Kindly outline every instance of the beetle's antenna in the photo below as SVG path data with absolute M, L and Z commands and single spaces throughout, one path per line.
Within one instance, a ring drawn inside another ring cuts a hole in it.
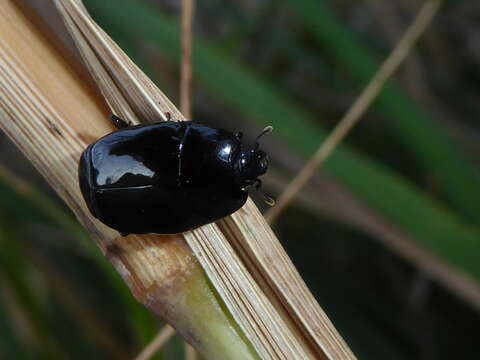
M 259 144 L 258 140 L 263 136 L 272 132 L 273 131 L 273 127 L 272 126 L 268 126 L 263 129 L 263 130 L 256 138 L 254 142 L 254 150 L 257 150 L 259 148 Z

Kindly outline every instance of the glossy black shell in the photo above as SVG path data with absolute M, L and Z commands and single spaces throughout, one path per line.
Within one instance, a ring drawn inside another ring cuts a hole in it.
M 109 134 L 89 146 L 82 154 L 79 166 L 79 182 L 82 193 L 89 209 L 96 218 L 123 234 L 138 233 L 158 233 L 165 234 L 180 233 L 214 221 L 230 214 L 242 207 L 249 195 L 236 180 L 233 160 L 241 150 L 241 144 L 238 138 L 232 133 L 190 122 L 177 122 L 169 121 L 152 124 L 128 127 Z

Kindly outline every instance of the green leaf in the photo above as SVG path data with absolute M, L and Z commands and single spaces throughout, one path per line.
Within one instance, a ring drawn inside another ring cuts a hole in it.
M 0 208 L 0 246 L 2 250 L 0 253 L 0 272 L 6 285 L 11 289 L 12 296 L 16 304 L 23 313 L 34 331 L 35 341 L 36 345 L 43 344 L 37 350 L 41 351 L 41 354 L 47 358 L 54 358 L 59 356 L 63 353 L 60 345 L 53 339 L 50 330 L 51 320 L 46 313 L 43 305 L 35 296 L 26 276 L 29 265 L 25 256 L 26 251 L 23 249 L 25 245 L 14 229 L 15 229 L 15 221 L 12 221 Z
M 21 360 L 26 359 L 30 359 L 33 357 L 28 356 L 25 350 L 21 340 L 15 330 L 10 320 L 9 313 L 0 294 L 0 358 L 5 359 L 16 359 Z
M 10 318 L 8 315 L 8 312 L 3 303 L 2 297 L 0 294 L 0 358 L 5 359 L 16 359 L 21 360 L 26 359 L 30 359 L 33 357 L 28 356 L 25 349 L 17 335 L 11 323 Z

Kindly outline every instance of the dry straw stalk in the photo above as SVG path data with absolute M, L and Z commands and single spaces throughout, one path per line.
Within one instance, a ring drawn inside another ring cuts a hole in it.
M 205 357 L 211 359 L 246 359 L 259 357 L 265 359 L 354 359 L 353 355 L 314 299 L 255 205 L 250 201 L 237 213 L 221 221 L 181 235 L 169 236 L 151 235 L 122 237 L 90 216 L 80 195 L 77 180 L 77 165 L 80 154 L 88 143 L 113 130 L 106 118 L 111 111 L 135 123 L 164 120 L 167 110 L 175 119 L 184 120 L 177 109 L 90 18 L 79 1 L 59 0 L 55 3 L 96 83 L 103 95 L 103 99 L 73 68 L 80 66 L 69 60 L 47 42 L 44 31 L 32 24 L 32 18 L 24 15 L 29 12 L 15 0 L 0 0 L 0 126 L 34 164 L 74 212 L 90 233 L 109 261 L 115 266 L 138 300 L 170 323 Z

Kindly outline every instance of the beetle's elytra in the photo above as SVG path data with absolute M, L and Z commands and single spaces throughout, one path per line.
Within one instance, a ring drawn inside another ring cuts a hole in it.
M 267 172 L 268 156 L 260 149 L 257 141 L 252 149 L 242 150 L 241 135 L 191 122 L 179 122 L 167 121 L 148 125 L 128 126 L 107 135 L 88 146 L 81 156 L 79 167 L 79 182 L 83 196 L 90 211 L 99 220 L 124 235 L 132 233 L 154 233 L 167 234 L 180 233 L 214 221 L 233 213 L 244 205 L 248 196 L 246 188 L 252 185 L 260 186 L 259 176 Z M 126 124 L 121 119 L 113 117 L 117 125 Z

